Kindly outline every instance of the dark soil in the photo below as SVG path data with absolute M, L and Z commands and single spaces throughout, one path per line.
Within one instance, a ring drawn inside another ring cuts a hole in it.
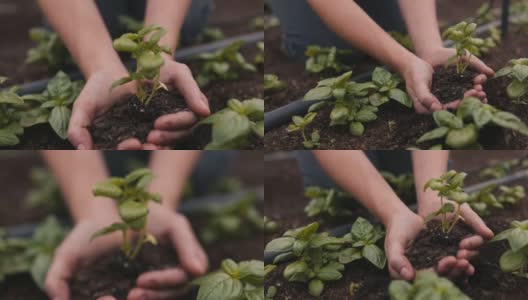
M 126 96 L 122 102 L 114 106 L 108 111 L 93 123 L 90 129 L 95 149 L 114 149 L 121 142 L 127 139 L 134 138 L 138 139 L 141 143 L 145 143 L 149 132 L 154 129 L 154 123 L 156 119 L 163 115 L 175 113 L 182 111 L 186 108 L 186 104 L 178 92 L 174 90 L 168 91 L 160 89 L 155 94 L 151 101 L 146 105 L 139 100 L 136 95 L 130 94 Z
M 136 286 L 136 281 L 140 274 L 147 271 L 168 269 L 178 265 L 174 251 L 171 247 L 165 247 L 146 245 L 134 261 L 129 260 L 119 250 L 101 258 L 97 261 L 81 269 L 71 281 L 70 285 L 73 299 L 84 300 L 90 300 L 109 295 L 113 296 L 118 300 L 126 300 L 128 292 Z
M 442 66 L 435 68 L 434 73 L 431 90 L 432 94 L 436 96 L 442 103 L 448 103 L 457 100 L 463 99 L 464 93 L 473 87 L 473 81 L 477 73 L 471 70 L 467 69 L 460 75 L 458 75 L 455 66 L 444 67 Z
M 422 230 L 411 247 L 407 252 L 407 256 L 412 264 L 417 269 L 423 269 L 435 266 L 441 258 L 448 256 L 456 256 L 460 241 L 472 235 L 473 233 L 469 227 L 463 223 L 458 223 L 447 236 L 442 231 L 441 226 L 439 221 L 433 221 L 428 224 L 426 229 Z

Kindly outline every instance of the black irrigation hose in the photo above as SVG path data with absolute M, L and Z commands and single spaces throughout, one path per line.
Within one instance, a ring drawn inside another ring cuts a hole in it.
M 506 39 L 506 38 L 508 34 L 509 21 L 510 9 L 510 0 L 503 0 L 502 12 L 501 27 L 501 36 L 502 40 Z
M 248 189 L 229 195 L 211 195 L 189 199 L 181 204 L 178 210 L 181 213 L 187 215 L 193 215 L 205 212 L 214 207 L 222 207 L 237 202 L 243 197 L 249 194 L 253 194 L 257 196 L 257 203 L 264 203 L 264 187 L 257 187 L 259 188 Z M 38 224 L 32 223 L 6 227 L 7 237 L 31 237 L 38 226 Z M 68 217 L 58 217 L 62 225 L 71 226 L 72 222 Z
M 486 181 L 473 185 L 466 187 L 465 190 L 466 192 L 471 193 L 476 192 L 488 186 L 493 184 L 497 185 L 510 183 L 521 179 L 528 178 L 528 169 L 522 170 L 515 173 L 498 179 L 494 179 Z M 332 229 L 328 231 L 331 236 L 340 237 L 346 234 L 350 231 L 352 224 L 347 224 Z M 281 254 L 280 252 L 264 251 L 264 264 L 273 264 L 274 258 Z M 380 223 L 373 219 L 369 218 L 370 223 Z M 414 211 L 416 211 L 416 205 L 411 205 L 410 208 Z
M 253 44 L 263 40 L 264 38 L 264 32 L 260 31 L 257 32 L 241 35 L 210 43 L 181 49 L 176 52 L 175 56 L 175 60 L 179 61 L 186 60 L 196 55 L 204 53 L 211 52 L 224 48 L 237 41 L 242 40 L 246 42 L 246 44 Z M 18 93 L 22 95 L 39 93 L 45 90 L 50 78 L 39 80 L 21 85 Z M 69 74 L 72 80 L 80 80 L 84 77 L 77 71 Z M 127 62 L 125 65 L 129 68 L 133 68 L 133 62 Z

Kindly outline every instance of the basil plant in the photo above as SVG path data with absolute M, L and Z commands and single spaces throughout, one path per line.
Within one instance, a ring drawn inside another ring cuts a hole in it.
M 235 99 L 228 100 L 227 107 L 215 113 L 199 122 L 199 124 L 203 124 L 212 125 L 212 141 L 206 146 L 205 150 L 219 150 L 240 149 L 245 147 L 250 143 L 250 138 L 254 135 L 260 138 L 264 137 L 264 100 L 255 98 L 247 100 L 241 101 Z
M 456 51 L 456 54 L 448 60 L 448 64 L 455 63 L 457 74 L 461 75 L 466 70 L 469 65 L 470 60 L 468 56 L 479 54 L 479 47 L 485 46 L 485 42 L 482 38 L 473 38 L 477 24 L 475 23 L 470 23 L 463 21 L 451 27 L 444 31 L 443 37 L 449 39 L 454 43 L 454 47 Z
M 24 101 L 17 93 L 17 87 L 13 87 L 7 90 L 0 90 L 0 146 L 13 146 L 20 143 L 19 137 L 23 134 L 24 130 L 20 122 L 21 117 L 20 112 L 24 107 Z M 7 77 L 0 77 L 0 85 L 7 81 Z
M 335 47 L 329 47 L 327 48 L 319 46 L 312 45 L 307 47 L 305 54 L 308 58 L 305 66 L 306 70 L 311 73 L 318 73 L 322 72 L 326 70 L 332 70 L 336 72 L 341 72 L 341 71 L 350 69 L 350 67 L 343 63 L 340 58 L 345 55 L 353 53 L 349 50 L 342 50 Z
M 264 91 L 266 94 L 276 92 L 285 89 L 286 87 L 285 83 L 280 80 L 279 79 L 277 75 L 271 74 L 265 74 L 264 77 Z
M 304 193 L 305 197 L 310 199 L 310 201 L 306 206 L 304 210 L 308 217 L 316 217 L 318 216 L 328 218 L 339 216 L 349 216 L 353 213 L 344 206 L 344 202 L 350 198 L 346 193 L 333 189 L 326 189 L 316 186 L 310 186 L 305 188 L 305 192 Z
M 292 116 L 292 122 L 288 125 L 287 129 L 287 133 L 299 131 L 303 139 L 303 146 L 308 149 L 316 148 L 316 147 L 320 146 L 320 137 L 319 132 L 315 129 L 311 134 L 309 139 L 306 134 L 306 129 L 314 120 L 318 113 L 312 112 L 308 112 L 304 117 L 296 116 Z
M 417 271 L 413 284 L 403 280 L 392 280 L 389 286 L 389 294 L 391 300 L 408 300 L 427 299 L 450 300 L 472 300 L 456 287 L 456 285 L 446 278 L 438 276 L 434 271 L 428 270 Z
M 517 103 L 526 103 L 526 99 L 523 99 L 528 92 L 528 58 L 521 58 L 519 59 L 515 59 L 510 61 L 508 66 L 501 69 L 496 73 L 496 77 L 506 77 L 511 80 L 506 90 L 508 97 Z
M 25 62 L 26 64 L 43 63 L 47 65 L 49 70 L 55 72 L 74 63 L 67 49 L 61 40 L 58 34 L 46 28 L 40 27 L 30 28 L 29 35 L 30 40 L 36 43 L 36 47 L 28 49 Z
M 507 240 L 509 248 L 501 256 L 499 262 L 500 267 L 503 272 L 511 273 L 518 276 L 528 278 L 527 268 L 528 260 L 528 220 L 522 221 L 513 221 L 510 228 L 503 231 L 495 236 L 491 241 L 492 242 Z

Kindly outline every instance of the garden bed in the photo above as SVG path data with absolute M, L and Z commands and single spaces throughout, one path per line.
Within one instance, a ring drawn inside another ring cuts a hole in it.
M 388 299 L 388 286 L 390 278 L 387 270 L 379 270 L 365 260 L 351 263 L 343 274 L 343 278 L 337 281 L 325 282 L 325 289 L 321 297 L 317 298 L 308 295 L 306 284 L 288 282 L 281 276 L 285 265 L 280 265 L 266 279 L 266 287 L 274 285 L 279 289 L 275 300 L 291 299 Z M 278 237 L 286 230 L 306 225 L 313 220 L 306 217 L 303 210 L 308 201 L 303 195 L 301 179 L 295 160 L 275 161 L 267 163 L 270 167 L 266 173 L 265 181 L 267 210 L 266 215 L 277 221 L 281 226 L 278 234 L 266 236 L 266 242 Z M 528 296 L 527 279 L 501 272 L 498 266 L 498 259 L 506 248 L 504 243 L 494 243 L 483 246 L 480 256 L 473 262 L 476 270 L 475 275 L 466 282 L 458 282 L 460 289 L 473 299 L 524 299 Z M 499 159 L 504 155 L 506 159 L 523 157 L 525 153 L 495 152 L 452 151 L 452 168 L 470 172 L 470 176 L 475 177 L 486 163 Z M 490 217 L 484 219 L 490 228 L 496 233 L 506 229 L 512 220 L 523 220 L 528 218 L 528 203 L 525 199 L 520 205 L 497 212 Z M 528 189 L 528 178 L 518 181 L 512 182 L 507 185 L 522 185 Z M 353 297 L 349 294 L 349 290 L 351 283 L 359 284 Z M 432 253 L 418 253 L 421 256 L 434 258 Z M 362 209 L 356 212 L 358 216 L 367 215 Z M 415 244 L 420 244 L 424 236 L 419 237 Z M 350 218 L 350 223 L 357 218 L 356 214 Z M 413 259 L 419 259 L 416 254 Z M 465 235 L 462 231 L 460 237 Z

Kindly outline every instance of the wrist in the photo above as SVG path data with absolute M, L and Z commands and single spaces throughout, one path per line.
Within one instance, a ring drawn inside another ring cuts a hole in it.
M 76 213 L 74 212 L 72 213 L 75 223 L 79 223 L 87 221 L 92 222 L 107 224 L 115 223 L 121 220 L 119 213 L 116 206 L 112 200 L 107 198 L 99 199 L 91 198 L 86 200 L 90 205 L 83 207 L 80 211 Z
M 128 76 L 129 74 L 127 69 L 121 61 L 118 55 L 114 52 L 115 55 L 103 56 L 97 57 L 93 59 L 89 65 L 83 68 L 83 72 L 87 81 L 94 75 L 103 71 L 108 74 L 117 79 Z

